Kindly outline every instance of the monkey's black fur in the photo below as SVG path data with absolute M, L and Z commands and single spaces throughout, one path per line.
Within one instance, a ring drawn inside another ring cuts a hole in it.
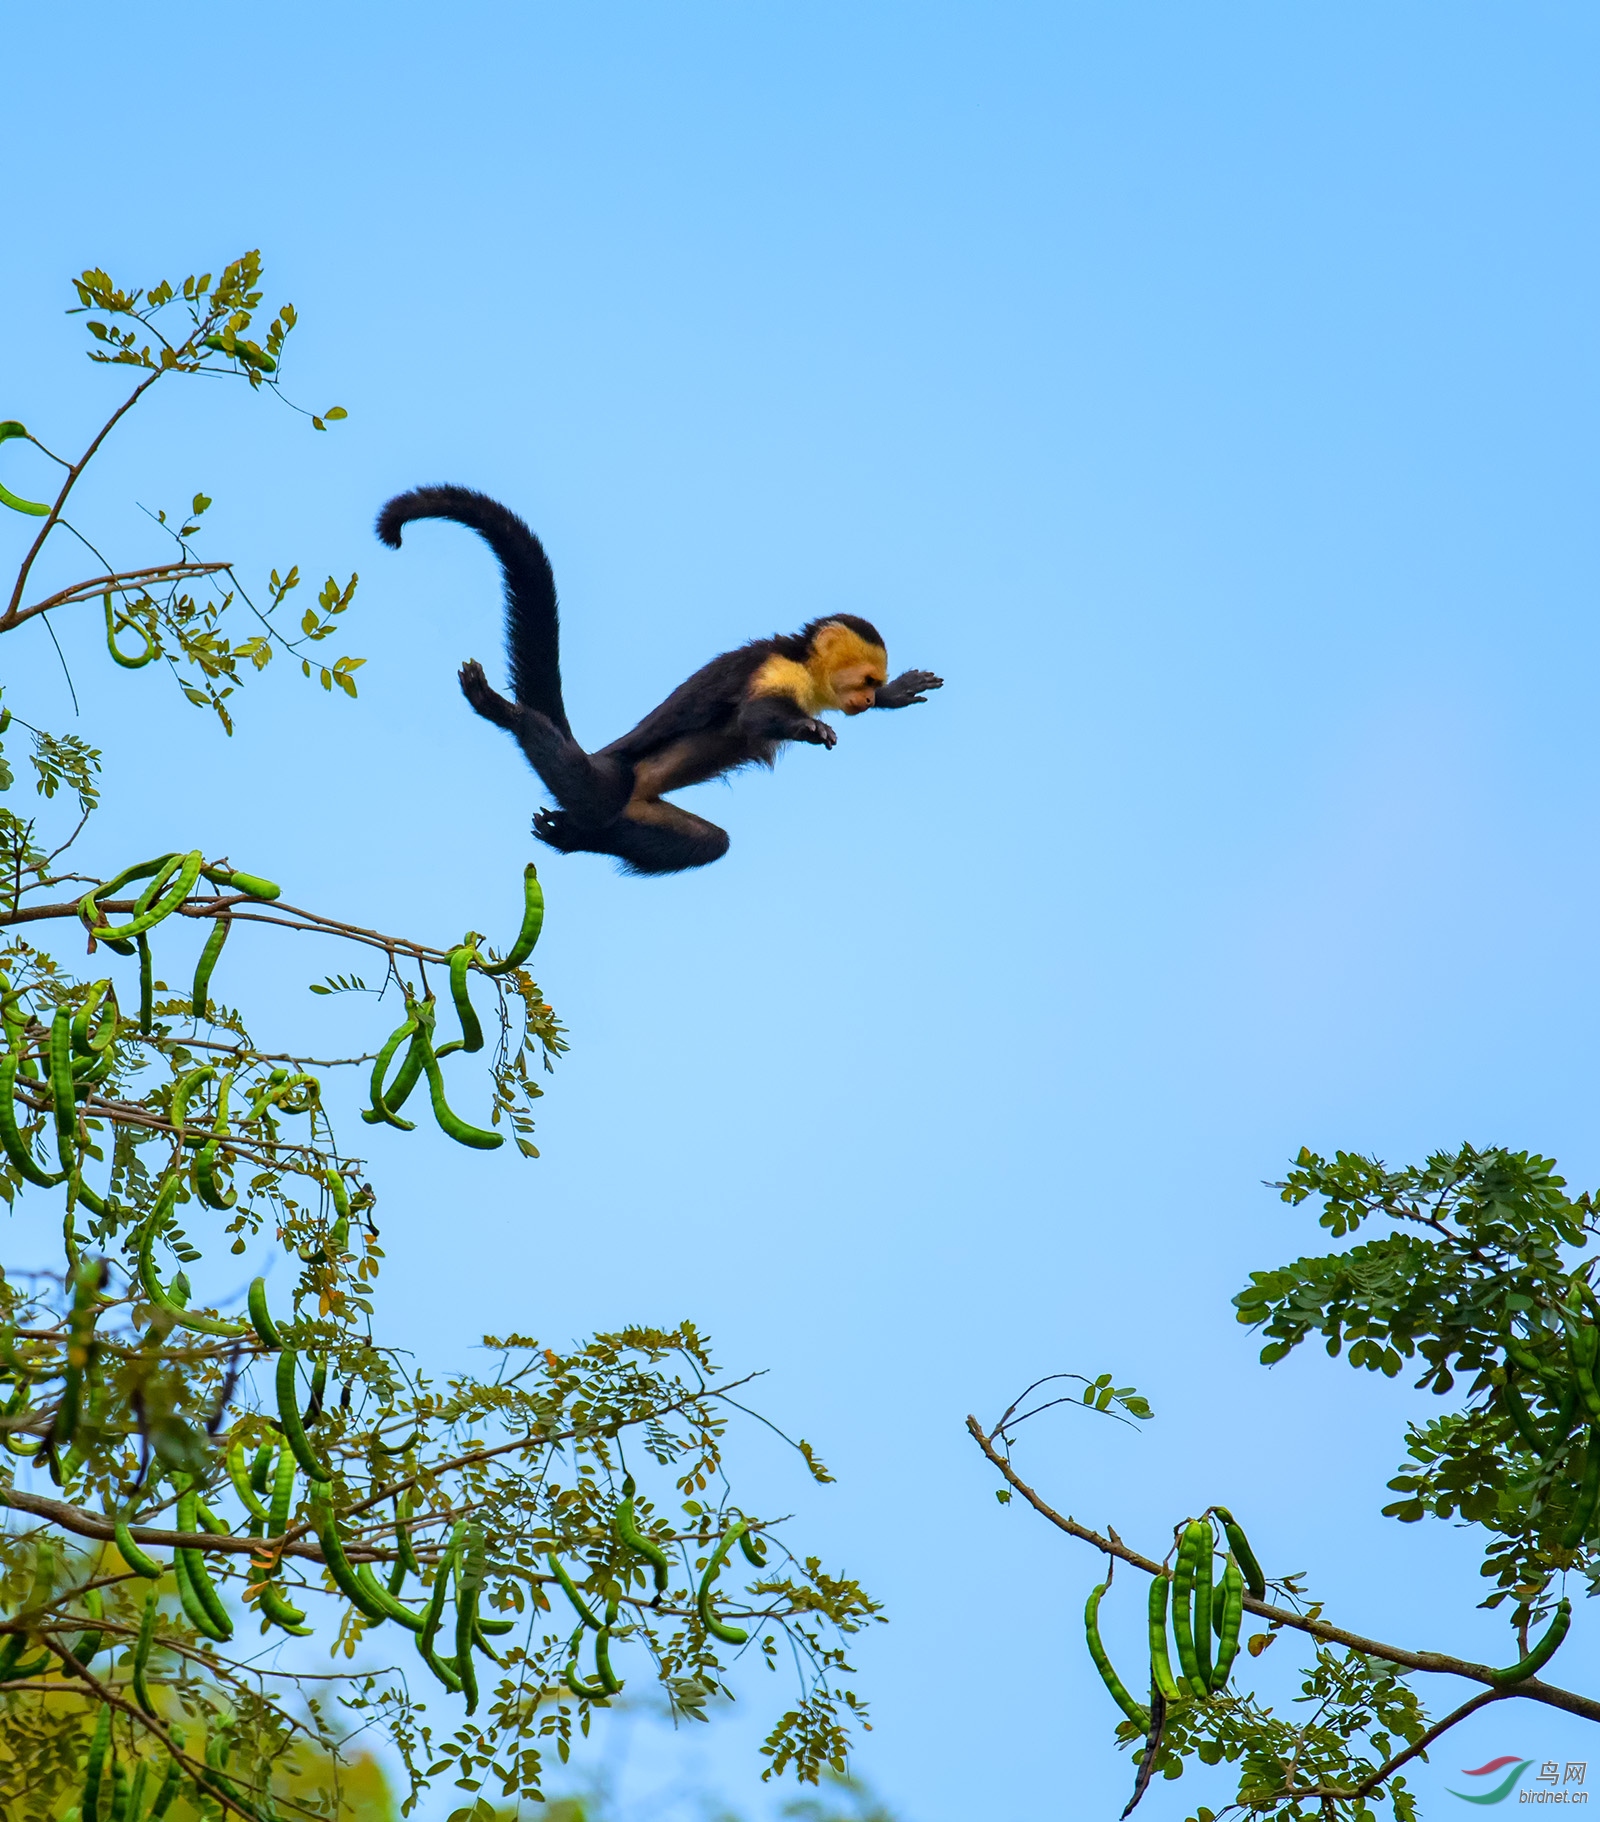
M 691 676 L 629 733 L 591 754 L 576 744 L 564 706 L 560 673 L 558 601 L 551 567 L 539 539 L 516 514 L 482 493 L 451 485 L 414 489 L 387 502 L 376 523 L 379 539 L 398 549 L 404 525 L 420 518 L 445 518 L 477 530 L 498 557 L 505 583 L 507 642 L 515 701 L 509 702 L 492 689 L 475 659 L 462 665 L 462 690 L 477 713 L 510 731 L 561 808 L 539 812 L 532 827 L 540 839 L 564 852 L 588 851 L 614 855 L 637 874 L 671 872 L 707 864 L 725 853 L 729 838 L 721 828 L 661 799 L 662 794 L 752 763 L 771 764 L 782 742 L 796 739 L 831 747 L 837 737 L 785 684 L 757 686 L 758 674 L 778 660 L 799 668 L 815 662 L 818 635 L 831 626 L 849 630 L 861 651 L 851 653 L 863 675 L 875 665 L 885 643 L 870 622 L 845 613 L 814 620 L 795 635 L 773 635 L 720 655 Z M 878 684 L 872 706 L 892 709 L 926 701 L 922 692 L 942 685 L 930 672 L 912 671 Z

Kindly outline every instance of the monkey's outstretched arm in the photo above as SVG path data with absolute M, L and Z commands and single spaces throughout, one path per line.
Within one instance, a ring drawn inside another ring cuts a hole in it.
M 790 697 L 780 694 L 764 694 L 747 697 L 738 711 L 737 723 L 740 733 L 755 745 L 797 739 L 832 749 L 838 737 L 831 726 L 809 715 Z
M 908 670 L 884 685 L 877 690 L 873 707 L 881 709 L 897 709 L 926 702 L 926 695 L 920 692 L 935 690 L 943 687 L 943 679 L 931 672 L 922 670 Z

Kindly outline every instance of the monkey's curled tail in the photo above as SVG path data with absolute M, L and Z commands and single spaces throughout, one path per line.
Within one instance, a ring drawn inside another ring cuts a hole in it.
M 392 498 L 381 510 L 376 526 L 378 538 L 392 548 L 400 548 L 402 528 L 415 519 L 434 518 L 448 519 L 478 531 L 496 555 L 504 576 L 508 656 L 516 702 L 539 710 L 570 738 L 571 732 L 564 707 L 560 670 L 558 604 L 552 569 L 540 541 L 522 519 L 489 496 L 463 487 L 443 485 L 415 489 Z

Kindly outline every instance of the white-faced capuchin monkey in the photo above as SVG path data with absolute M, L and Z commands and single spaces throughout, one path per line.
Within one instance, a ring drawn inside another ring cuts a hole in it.
M 565 713 L 560 669 L 557 597 L 550 563 L 537 537 L 517 515 L 484 494 L 452 485 L 414 489 L 387 502 L 376 523 L 380 540 L 398 549 L 404 525 L 419 518 L 447 518 L 477 531 L 496 554 L 504 575 L 513 702 L 491 688 L 478 661 L 468 660 L 459 672 L 462 690 L 477 713 L 511 732 L 559 807 L 536 814 L 532 829 L 541 840 L 563 852 L 592 852 L 615 856 L 634 874 L 668 873 L 707 865 L 725 854 L 730 840 L 721 827 L 662 800 L 665 793 L 711 779 L 752 762 L 771 766 L 782 743 L 797 740 L 832 748 L 837 734 L 817 716 L 834 709 L 849 715 L 924 702 L 943 680 L 928 671 L 910 670 L 889 682 L 884 641 L 871 623 L 846 613 L 815 619 L 795 634 L 759 639 L 719 656 L 692 675 L 630 732 L 592 754 L 576 744 Z

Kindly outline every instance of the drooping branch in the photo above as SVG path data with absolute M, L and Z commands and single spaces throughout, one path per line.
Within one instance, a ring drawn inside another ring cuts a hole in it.
M 1506 1687 L 1500 1680 L 1504 1671 L 1445 1653 L 1414 1651 L 1365 1637 L 1310 1616 L 1246 1596 L 1243 1601 L 1244 1609 L 1276 1626 L 1304 1633 L 1318 1640 L 1417 1672 L 1452 1675 L 1490 1686 L 1497 1694 L 1528 1698 L 1600 1723 L 1600 1699 L 1569 1691 L 1531 1677 Z M 1151 1576 L 1167 1573 L 1162 1564 L 1054 1509 L 1018 1476 L 974 1415 L 969 1415 L 966 1426 L 981 1450 L 1016 1492 L 1054 1527 Z
M 152 586 L 186 577 L 208 575 L 230 571 L 234 567 L 230 561 L 200 561 L 190 560 L 153 565 L 146 568 L 117 572 L 80 582 L 11 613 L 0 624 L 0 631 L 6 631 L 41 613 L 101 596 L 108 592 L 125 593 L 135 586 L 142 591 Z
M 450 950 L 402 937 L 392 936 L 280 901 L 270 901 L 270 914 L 261 900 L 245 894 L 221 894 L 214 897 L 189 900 L 176 907 L 174 915 L 209 921 L 226 915 L 233 923 L 265 923 L 305 932 L 329 935 L 423 962 L 447 966 Z M 79 919 L 81 898 L 0 911 L 0 927 L 43 921 Z M 106 899 L 97 901 L 98 910 L 107 914 L 128 914 L 134 912 L 135 899 Z

